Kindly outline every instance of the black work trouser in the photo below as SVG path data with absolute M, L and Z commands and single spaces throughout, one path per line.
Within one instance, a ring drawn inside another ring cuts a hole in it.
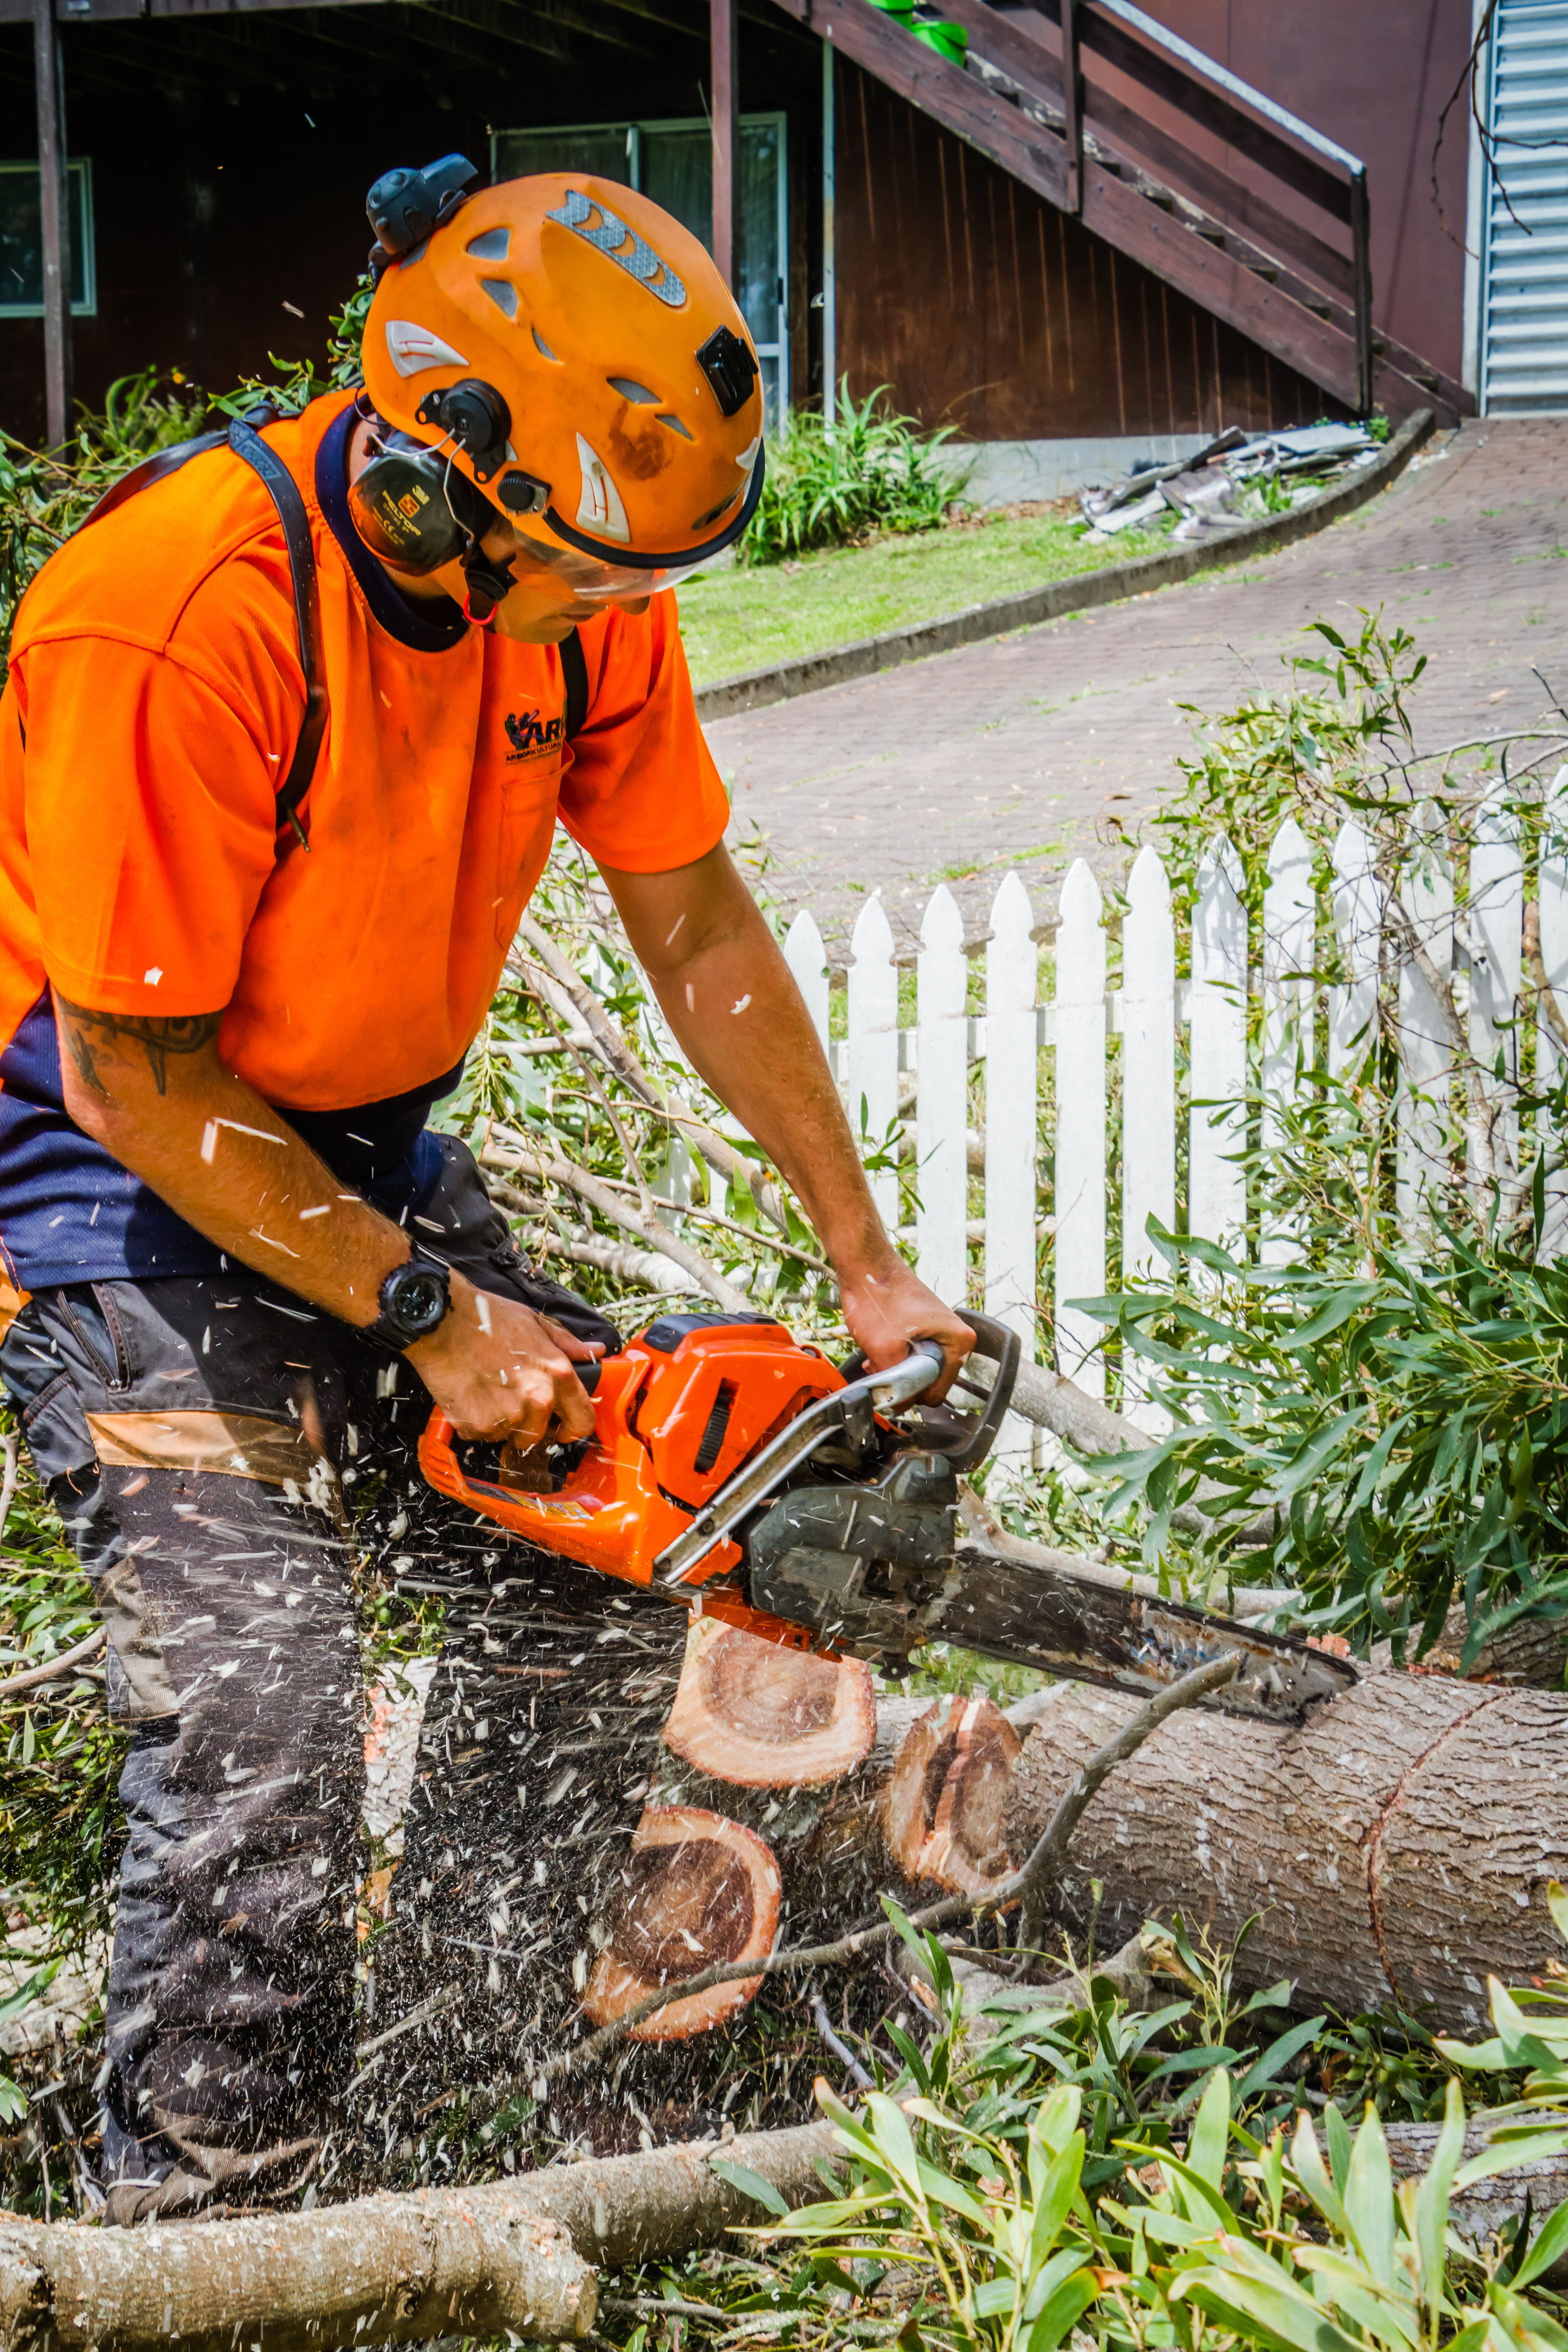
M 428 1399 L 409 1369 L 370 1347 L 347 1327 L 247 1268 L 218 1276 L 76 1285 L 38 1293 L 0 1344 L 0 1373 L 109 1626 L 109 1705 L 133 1727 L 121 1787 L 127 1829 L 108 1992 L 102 2126 L 110 2220 L 131 2220 L 297 2188 L 319 2158 L 350 2068 L 364 1736 L 346 1487 L 378 1464 L 406 1480 Z M 465 1147 L 444 1137 L 445 1174 L 419 1211 L 432 1246 L 482 1286 L 554 1313 L 584 1336 L 617 1342 L 603 1318 L 525 1266 Z

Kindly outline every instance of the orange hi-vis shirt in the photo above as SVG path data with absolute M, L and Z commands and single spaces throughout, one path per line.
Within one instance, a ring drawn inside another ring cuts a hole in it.
M 279 848 L 275 795 L 289 769 L 305 701 L 289 562 L 276 508 L 248 467 L 220 447 L 132 498 L 50 558 L 22 602 L 0 721 L 0 1235 L 13 1278 L 26 1285 L 216 1271 L 217 1253 L 71 1123 L 63 1108 L 50 990 L 90 1008 L 163 1018 L 226 1009 L 218 1044 L 225 1061 L 284 1113 L 346 1180 L 410 1204 L 434 1161 L 416 1143 L 430 1102 L 452 1087 L 486 1013 L 521 911 L 542 870 L 557 819 L 602 866 L 634 872 L 667 871 L 705 856 L 723 835 L 728 802 L 697 722 L 673 596 L 658 595 L 640 618 L 613 610 L 580 629 L 589 684 L 586 720 L 574 743 L 564 742 L 565 686 L 559 653 L 468 626 L 451 606 L 405 601 L 352 530 L 345 499 L 353 395 L 331 394 L 266 434 L 301 489 L 313 534 L 329 719 L 305 809 L 310 850 Z

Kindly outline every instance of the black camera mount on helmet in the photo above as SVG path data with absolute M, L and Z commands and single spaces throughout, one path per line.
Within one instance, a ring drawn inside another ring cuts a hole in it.
M 383 174 L 373 185 L 366 201 L 367 215 L 378 241 L 370 255 L 369 267 L 373 281 L 376 283 L 386 268 L 416 248 L 465 203 L 468 184 L 479 177 L 478 169 L 465 157 L 454 152 L 421 170 L 400 166 Z

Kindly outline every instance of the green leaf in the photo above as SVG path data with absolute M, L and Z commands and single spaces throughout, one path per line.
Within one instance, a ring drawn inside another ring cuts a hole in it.
M 1378 2286 L 1387 2288 L 1392 2283 L 1395 2217 L 1392 2172 L 1384 2134 L 1374 2106 L 1369 2104 L 1353 2144 L 1343 2192 L 1345 2208 L 1354 2242 Z
M 1077 2271 L 1058 2287 L 1031 2326 L 1022 2352 L 1053 2352 L 1100 2292 L 1092 2273 L 1084 2269 Z
M 778 2217 L 788 2217 L 791 2210 L 776 2188 L 751 2168 L 734 2160 L 713 2155 L 709 2158 L 710 2168 L 739 2191 Z
M 1444 2120 L 1430 2166 L 1417 2187 L 1415 2203 L 1415 2235 L 1421 2269 L 1422 2294 L 1429 2307 L 1436 2305 L 1445 2273 L 1446 2233 L 1454 2176 L 1462 2156 L 1466 2125 L 1464 2100 L 1458 2083 L 1450 2080 L 1447 2087 Z
M 1223 2066 L 1215 2073 L 1205 2091 L 1189 2140 L 1186 2160 L 1193 2172 L 1217 2191 L 1222 2185 L 1227 2150 L 1230 2111 L 1231 2078 Z
M 1061 2230 L 1079 2185 L 1085 2149 L 1084 2135 L 1079 2130 L 1051 2164 L 1037 2197 L 1030 2242 L 1030 2266 L 1036 2270 L 1047 2256 Z
M 1257 2059 L 1235 2087 L 1237 2105 L 1271 2080 L 1304 2048 L 1315 2041 L 1326 2023 L 1326 2016 L 1321 2015 L 1289 2029 L 1268 2046 Z

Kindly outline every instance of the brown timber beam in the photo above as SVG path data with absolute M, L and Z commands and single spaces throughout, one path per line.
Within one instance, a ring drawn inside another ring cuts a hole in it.
M 726 286 L 734 287 L 738 140 L 737 0 L 710 0 L 710 81 L 711 85 L 712 185 L 711 244 L 714 262 Z
M 61 59 L 51 0 L 33 0 L 35 68 L 39 176 L 47 446 L 62 448 L 69 430 L 71 390 L 70 295 L 71 264 Z

